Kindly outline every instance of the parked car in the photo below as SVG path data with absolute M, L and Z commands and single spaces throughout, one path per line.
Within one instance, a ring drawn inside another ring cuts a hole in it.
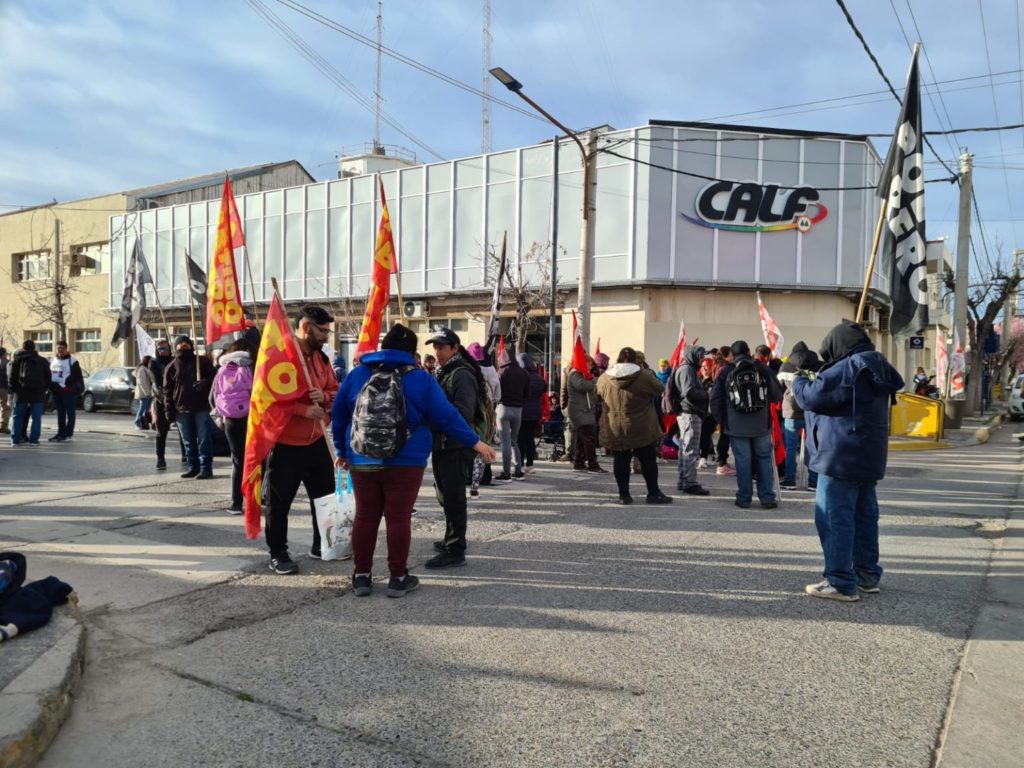
M 56 410 L 52 390 L 47 390 L 44 402 L 44 410 L 47 412 L 52 412 Z M 77 408 L 82 408 L 83 404 L 83 394 L 78 394 L 76 404 Z M 83 380 L 87 379 L 90 375 L 85 371 L 83 369 Z
M 134 397 L 136 382 L 134 370 L 126 367 L 101 368 L 85 380 L 85 387 L 82 399 L 83 410 L 93 412 L 99 408 L 135 412 L 138 402 Z
M 1017 421 L 1024 417 L 1024 373 L 1017 376 L 1013 383 L 1010 393 L 1009 402 L 1009 416 L 1011 420 Z

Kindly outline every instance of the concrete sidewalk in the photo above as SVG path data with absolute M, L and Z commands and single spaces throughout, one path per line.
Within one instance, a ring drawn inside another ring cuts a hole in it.
M 0 499 L 0 545 L 25 551 L 37 574 L 49 571 L 76 585 L 90 632 L 89 664 L 71 717 L 43 761 L 42 766 L 228 765 L 481 766 L 848 766 L 1017 765 L 1024 750 L 1015 714 L 1021 711 L 1020 552 L 1016 519 L 1021 451 L 1003 429 L 988 443 L 943 452 L 894 454 L 882 487 L 884 592 L 848 606 L 803 596 L 803 584 L 818 580 L 821 565 L 810 493 L 788 491 L 778 510 L 738 510 L 732 503 L 733 479 L 703 473 L 711 498 L 678 498 L 673 505 L 621 507 L 613 503 L 613 481 L 544 463 L 523 482 L 485 489 L 471 507 L 469 566 L 437 574 L 418 569 L 442 527 L 440 510 L 426 485 L 414 521 L 413 570 L 423 578 L 422 590 L 400 600 L 350 596 L 350 564 L 303 560 L 299 577 L 276 577 L 268 571 L 262 545 L 244 540 L 239 520 L 223 514 L 227 481 L 200 483 L 152 473 L 148 443 L 98 435 L 76 438 L 74 463 L 41 449 L 15 475 L 28 477 L 19 492 Z M 309 543 L 308 518 L 298 502 L 292 517 L 293 554 Z M 29 457 L 2 452 L 0 474 Z M 672 468 L 662 464 L 662 486 L 672 494 Z M 386 576 L 381 540 L 375 574 Z

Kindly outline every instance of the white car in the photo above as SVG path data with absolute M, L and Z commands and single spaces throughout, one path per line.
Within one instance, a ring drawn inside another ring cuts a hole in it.
M 1010 393 L 1009 404 L 1009 416 L 1011 420 L 1016 421 L 1024 418 L 1024 386 L 1024 373 L 1017 376 L 1013 383 Z

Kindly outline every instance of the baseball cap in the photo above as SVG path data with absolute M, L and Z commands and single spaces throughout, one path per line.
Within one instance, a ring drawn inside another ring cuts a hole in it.
M 460 337 L 453 331 L 449 328 L 443 327 L 425 342 L 429 345 L 440 344 L 453 346 L 457 347 L 461 345 Z

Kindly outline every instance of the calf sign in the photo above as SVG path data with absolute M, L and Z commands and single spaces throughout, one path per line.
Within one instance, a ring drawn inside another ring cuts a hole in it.
M 680 216 L 700 226 L 738 232 L 771 232 L 791 230 L 806 232 L 828 215 L 828 209 L 819 202 L 819 192 L 811 187 L 784 188 L 777 184 L 762 185 L 755 182 L 713 181 L 702 188 L 695 199 L 696 218 L 680 212 Z

